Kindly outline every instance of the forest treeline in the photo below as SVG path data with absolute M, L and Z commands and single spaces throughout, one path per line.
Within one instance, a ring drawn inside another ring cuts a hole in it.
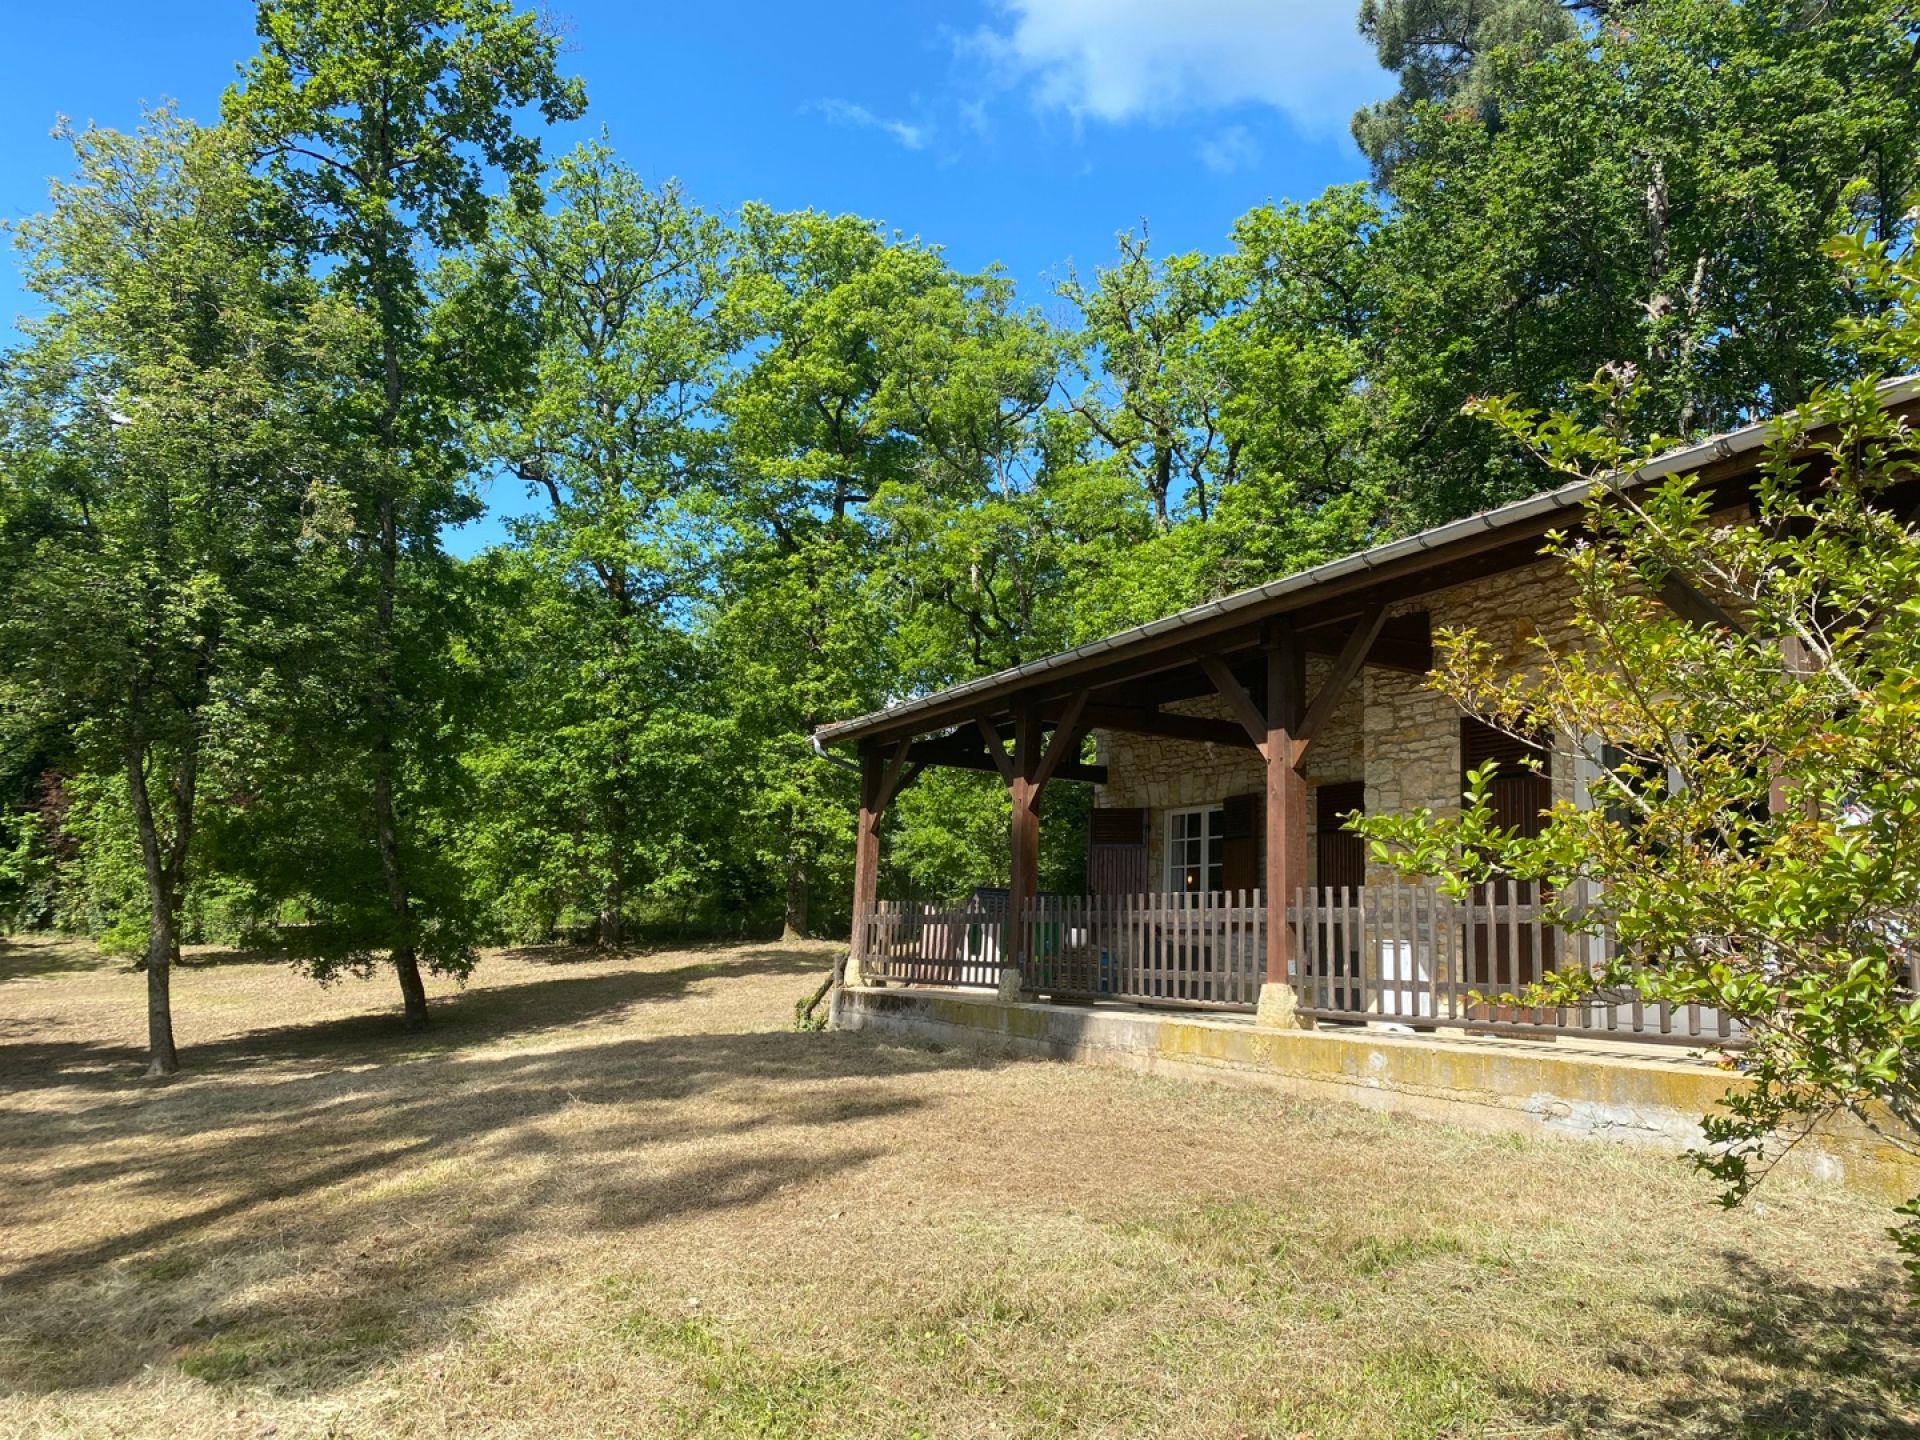
M 426 1019 L 422 970 L 463 974 L 487 940 L 826 930 L 845 923 L 854 782 L 809 750 L 814 725 L 1020 661 L 1537 488 L 1532 461 L 1461 405 L 1484 394 L 1579 410 L 1598 367 L 1631 364 L 1647 384 L 1629 424 L 1643 435 L 1691 437 L 1782 408 L 1862 364 L 1832 337 L 1863 306 L 1828 258 L 1836 232 L 1907 244 L 1920 165 L 1920 29 L 1910 6 L 1877 0 L 1365 0 L 1357 20 L 1400 86 L 1353 123 L 1373 179 L 1246 212 L 1214 253 L 1160 254 L 1146 229 L 1121 235 L 1108 262 L 1024 295 L 1002 271 L 961 272 L 935 244 L 854 215 L 704 208 L 672 181 L 637 175 L 604 138 L 556 155 L 541 133 L 586 111 L 554 33 L 504 0 L 269 0 L 258 8 L 259 47 L 209 124 L 160 108 L 136 132 L 74 131 L 72 173 L 14 237 L 36 308 L 0 380 L 0 922 L 91 933 L 146 965 L 156 1069 L 173 1066 L 165 980 L 182 941 L 276 946 L 320 977 L 391 964 L 412 1023 Z M 1004 876 L 1006 798 L 986 777 L 936 772 L 905 794 L 891 819 L 885 893 L 951 896 Z M 1043 881 L 1077 889 L 1084 795 L 1053 787 Z M 457 561 L 446 537 L 479 512 L 483 484 L 528 498 L 505 543 Z

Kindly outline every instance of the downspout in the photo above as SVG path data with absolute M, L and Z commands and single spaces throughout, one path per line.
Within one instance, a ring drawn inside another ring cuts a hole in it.
M 817 758 L 856 774 L 864 774 L 861 766 L 829 751 L 824 747 L 817 733 L 809 733 L 809 740 L 812 751 Z

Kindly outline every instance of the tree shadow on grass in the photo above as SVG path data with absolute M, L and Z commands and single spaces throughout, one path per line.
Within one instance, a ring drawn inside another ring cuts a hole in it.
M 0 985 L 9 981 L 118 970 L 131 972 L 131 962 L 104 955 L 89 942 L 52 935 L 0 936 Z
M 527 1036 L 580 1025 L 636 1005 L 678 1001 L 695 984 L 716 979 L 824 973 L 827 967 L 818 953 L 772 946 L 746 951 L 722 951 L 663 969 L 640 969 L 623 960 L 600 957 L 597 969 L 580 959 L 553 962 L 560 972 L 550 979 L 504 984 L 482 983 L 432 1001 L 430 1026 L 423 1032 L 406 1031 L 397 1007 L 326 1020 L 262 1027 L 207 1043 L 182 1043 L 181 1056 L 185 1077 L 255 1069 L 264 1064 L 315 1062 L 358 1063 L 430 1056 L 512 1036 Z M 138 1080 L 147 1062 L 143 1048 L 125 1043 L 34 1039 L 32 1026 L 20 1024 L 0 1029 L 0 1092 L 67 1087 L 119 1090 Z M 129 990 L 129 1005 L 138 1004 L 138 996 Z
M 1795 1274 L 1750 1253 L 1726 1249 L 1717 1256 L 1721 1276 L 1652 1302 L 1661 1312 L 1713 1323 L 1690 1344 L 1643 1354 L 1625 1340 L 1603 1356 L 1620 1375 L 1619 1386 L 1542 1406 L 1542 1397 L 1511 1397 L 1531 1409 L 1549 1408 L 1556 1422 L 1579 1421 L 1578 1434 L 1643 1439 L 1676 1436 L 1804 1437 L 1808 1440 L 1920 1440 L 1920 1379 L 1915 1364 L 1914 1315 L 1903 1274 L 1890 1263 L 1866 1281 L 1833 1284 Z M 1639 1379 L 1652 1368 L 1689 1377 L 1682 1394 L 1652 1395 Z M 1716 1257 L 1701 1255 L 1703 1270 Z
M 928 1101 L 928 1073 L 991 1066 L 982 1056 L 879 1046 L 855 1036 L 760 1032 L 626 1038 L 523 1053 L 439 1054 L 411 1064 L 366 1064 L 379 1055 L 329 1048 L 340 1069 L 152 1090 L 134 1110 L 113 1096 L 62 1114 L 65 1151 L 10 1159 L 10 1208 L 20 1222 L 52 1221 L 77 1194 L 126 1208 L 126 1223 L 38 1251 L 0 1274 L 0 1298 L 18 1342 L 0 1357 L 0 1386 L 43 1393 L 120 1382 L 152 1363 L 177 1363 L 192 1374 L 289 1390 L 329 1389 L 398 1354 L 444 1341 L 450 1319 L 539 1277 L 524 1237 L 638 1234 L 667 1222 L 740 1210 L 825 1184 L 883 1154 L 882 1138 L 862 1126 L 909 1114 Z M 235 1054 L 285 1053 L 290 1037 L 230 1041 Z

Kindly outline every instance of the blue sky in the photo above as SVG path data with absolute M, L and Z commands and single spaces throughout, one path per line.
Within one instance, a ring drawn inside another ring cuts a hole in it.
M 1049 279 L 1071 263 L 1088 269 L 1106 260 L 1116 231 L 1147 220 L 1160 251 L 1219 247 L 1234 217 L 1265 199 L 1303 198 L 1366 173 L 1346 128 L 1352 108 L 1392 88 L 1353 28 L 1354 3 L 1301 0 L 997 0 L 939 5 L 846 0 L 803 6 L 756 0 L 700 4 L 613 0 L 553 0 L 569 38 L 568 68 L 587 82 L 588 118 L 549 139 L 557 147 L 599 130 L 651 181 L 677 175 L 699 204 L 725 211 L 745 200 L 863 214 L 945 247 L 958 266 L 1005 265 L 1029 301 L 1051 305 Z M 58 116 L 125 127 L 144 102 L 173 98 L 192 116 L 211 119 L 237 62 L 252 51 L 253 5 L 230 0 L 70 0 L 66 5 L 0 1 L 0 215 L 13 218 L 41 208 L 48 177 L 67 168 L 63 147 L 48 134 Z M 455 543 L 464 552 L 498 536 L 498 516 L 522 509 L 524 498 L 499 486 L 487 497 L 494 516 Z M 10 263 L 0 273 L 0 317 L 10 320 L 29 306 Z

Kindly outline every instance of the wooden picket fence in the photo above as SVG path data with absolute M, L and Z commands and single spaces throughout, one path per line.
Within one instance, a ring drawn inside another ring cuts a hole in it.
M 1288 916 L 1299 939 L 1299 966 L 1294 976 L 1301 1012 L 1331 1020 L 1399 1022 L 1413 1028 L 1462 1027 L 1479 1030 L 1681 1042 L 1738 1041 L 1738 1031 L 1726 1015 L 1703 1006 L 1647 1005 L 1635 991 L 1596 996 L 1574 1007 L 1533 1007 L 1500 998 L 1520 995 L 1548 971 L 1571 967 L 1592 968 L 1612 956 L 1611 937 L 1571 933 L 1552 924 L 1549 912 L 1520 887 L 1503 881 L 1480 889 L 1469 900 L 1455 903 L 1430 882 L 1300 890 Z
M 1611 956 L 1611 937 L 1570 933 L 1520 887 L 1498 883 L 1456 903 L 1430 882 L 1299 890 L 1287 914 L 1299 944 L 1291 973 L 1301 1012 L 1328 1022 L 1396 1023 L 1414 1029 L 1452 1028 L 1517 1034 L 1574 1034 L 1613 1039 L 1739 1044 L 1740 1029 L 1710 1007 L 1647 1004 L 1632 989 L 1561 1008 L 1524 1005 L 1515 998 L 1550 969 L 1593 966 Z M 1236 1010 L 1254 1010 L 1267 969 L 1266 914 L 1261 891 L 1037 897 L 1021 915 L 1022 990 L 1056 998 Z M 863 974 L 872 980 L 949 987 L 994 988 L 1007 954 L 1004 908 L 881 901 L 860 916 L 854 934 Z
M 988 906 L 946 907 L 908 901 L 878 901 L 857 920 L 854 946 L 864 976 L 877 980 L 956 987 L 995 987 L 1003 961 L 1005 911 Z
M 1234 1009 L 1254 1009 L 1266 969 L 1265 910 L 1259 890 L 1219 893 L 1182 893 L 1040 898 L 1025 908 L 1022 918 L 1024 937 L 1023 989 L 1065 998 L 1132 1000 L 1157 1004 Z

